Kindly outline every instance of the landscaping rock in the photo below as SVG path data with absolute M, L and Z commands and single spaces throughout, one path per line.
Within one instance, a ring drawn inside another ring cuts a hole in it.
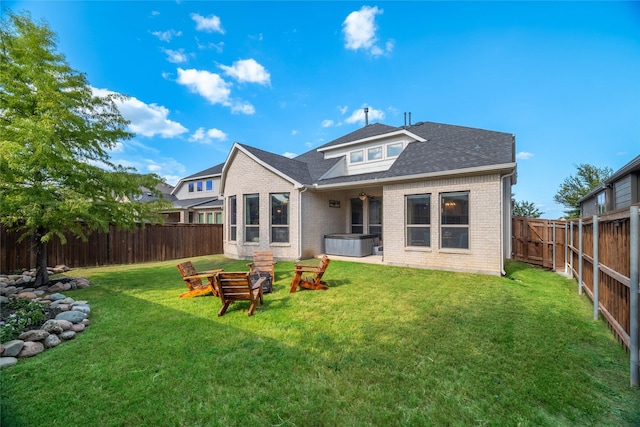
M 73 323 L 67 320 L 61 319 L 57 319 L 58 324 L 62 327 L 63 331 L 70 330 L 72 327 Z M 84 319 L 87 320 L 89 319 Z
M 79 311 L 64 311 L 66 312 L 59 313 L 55 318 L 55 320 L 66 320 L 72 323 L 78 323 L 85 319 L 86 318 L 86 314 Z
M 16 357 L 21 351 L 24 346 L 24 341 L 20 340 L 12 340 L 2 344 L 4 350 L 2 354 L 3 357 Z
M 2 369 L 16 365 L 18 360 L 14 357 L 0 357 L 0 369 Z
M 71 330 L 68 330 L 59 335 L 60 339 L 61 339 L 65 341 L 70 340 L 75 338 L 76 334 L 76 332 Z
M 76 333 L 84 331 L 85 327 L 86 326 L 82 323 L 76 323 L 74 324 L 73 324 L 70 330 L 76 332 Z
M 40 329 L 36 330 L 30 330 L 23 333 L 19 335 L 18 339 L 25 341 L 39 341 L 43 340 L 49 336 L 50 335 L 47 331 Z
M 73 306 L 72 304 L 71 310 L 75 311 L 79 311 L 83 313 L 88 314 L 90 313 L 90 306 L 86 304 L 74 304 Z
M 51 320 L 48 320 L 42 325 L 42 329 L 50 333 L 51 334 L 59 334 L 63 332 L 64 330 L 60 323 L 61 321 L 50 319 Z
M 62 342 L 58 335 L 52 334 L 46 338 L 43 342 L 45 348 L 51 348 L 56 346 L 62 343 Z
M 37 298 L 37 295 L 35 293 L 31 292 L 22 292 L 17 295 L 17 298 L 24 298 L 33 299 Z
M 48 299 L 52 301 L 56 301 L 65 299 L 66 298 L 65 295 L 64 295 L 60 293 L 54 293 L 45 298 Z
M 44 351 L 44 344 L 40 342 L 29 341 L 25 341 L 24 346 L 21 351 L 18 355 L 18 357 L 31 357 L 36 355 Z

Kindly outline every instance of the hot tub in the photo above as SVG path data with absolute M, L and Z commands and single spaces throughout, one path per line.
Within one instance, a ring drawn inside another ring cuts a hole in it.
M 378 239 L 377 236 L 368 234 L 330 234 L 324 236 L 325 244 L 325 253 L 328 255 L 335 255 L 357 257 L 372 255 Z

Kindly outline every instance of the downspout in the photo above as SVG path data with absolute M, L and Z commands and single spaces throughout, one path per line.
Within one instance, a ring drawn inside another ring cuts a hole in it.
M 504 221 L 505 221 L 504 208 L 504 178 L 510 178 L 515 175 L 516 169 L 514 166 L 514 170 L 510 173 L 506 175 L 501 176 L 500 181 L 500 203 L 501 207 L 500 212 L 500 251 L 501 275 L 506 277 L 506 272 L 504 268 L 505 264 L 504 248 L 505 240 L 505 229 L 504 231 L 505 226 Z M 509 194 L 509 203 L 511 203 L 511 194 Z M 511 214 L 508 219 L 511 220 Z
M 302 259 L 302 193 L 306 192 L 309 189 L 304 185 L 301 190 L 298 194 L 298 247 L 298 260 Z

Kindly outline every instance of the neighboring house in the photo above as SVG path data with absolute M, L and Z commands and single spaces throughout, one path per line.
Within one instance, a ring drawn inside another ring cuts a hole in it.
M 609 177 L 578 201 L 582 217 L 604 214 L 612 211 L 629 207 L 633 204 L 640 203 L 640 154 Z
M 373 239 L 377 249 L 382 251 L 384 264 L 504 275 L 504 260 L 511 254 L 511 187 L 516 181 L 515 138 L 513 134 L 428 122 L 420 122 L 410 126 L 396 127 L 380 124 L 371 124 L 292 159 L 239 143 L 234 144 L 222 169 L 221 188 L 225 203 L 224 251 L 226 256 L 238 259 L 251 258 L 255 250 L 271 250 L 277 259 L 296 260 L 326 253 L 325 236 L 330 235 L 331 246 L 337 238 L 357 245 L 360 238 Z
M 223 201 L 220 196 L 220 187 L 221 175 L 223 164 L 220 164 L 181 179 L 171 192 L 173 205 L 173 209 L 166 211 L 168 222 L 189 223 L 223 224 Z

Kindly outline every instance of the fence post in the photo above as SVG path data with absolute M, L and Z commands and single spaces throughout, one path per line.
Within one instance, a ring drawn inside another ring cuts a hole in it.
M 565 222 L 564 225 L 564 232 L 565 252 L 565 275 L 568 274 L 568 266 L 569 261 L 568 257 L 569 249 L 569 242 L 568 233 L 569 227 L 567 222 Z
M 598 217 L 597 215 L 593 215 L 593 230 L 592 234 L 593 238 L 593 314 L 594 320 L 598 320 L 599 308 L 599 272 L 598 249 L 599 232 Z
M 580 295 L 582 295 L 583 271 L 583 226 L 582 219 L 580 219 L 578 224 L 579 228 L 578 249 L 579 258 L 578 273 L 578 290 Z
M 552 253 L 553 261 L 552 264 L 554 273 L 556 270 L 556 223 L 555 221 L 553 222 L 552 233 L 553 246 Z
M 574 223 L 572 220 L 570 223 L 570 231 L 571 241 L 570 239 L 571 251 L 570 249 L 571 256 L 569 261 L 569 265 L 571 272 L 571 276 L 574 277 L 573 258 L 575 248 L 574 241 L 573 233 L 574 229 Z
M 630 380 L 631 386 L 636 387 L 640 386 L 639 339 L 638 311 L 639 287 L 639 216 L 640 210 L 639 206 L 631 206 L 630 209 L 630 331 L 629 335 L 630 339 Z

